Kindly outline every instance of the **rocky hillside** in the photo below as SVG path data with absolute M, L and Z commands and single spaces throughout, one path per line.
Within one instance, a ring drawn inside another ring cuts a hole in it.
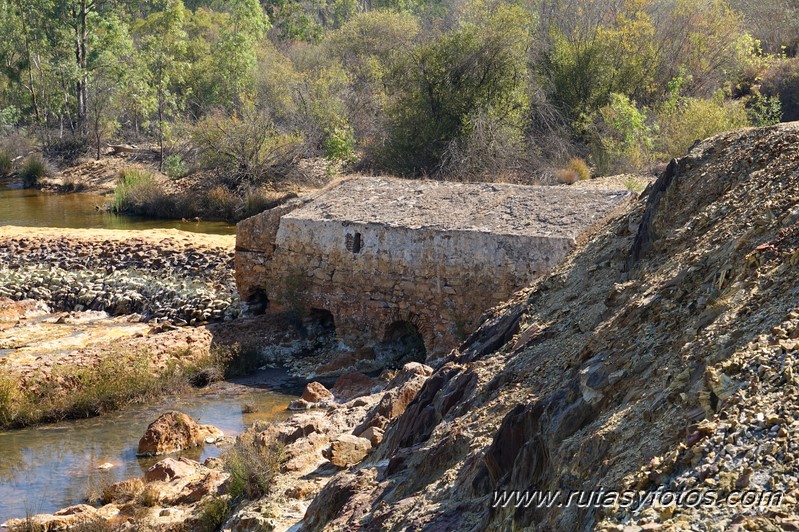
M 634 209 L 614 219 L 598 236 L 576 251 L 560 268 L 488 315 L 480 328 L 433 373 L 402 415 L 389 426 L 382 442 L 362 464 L 338 473 L 311 503 L 302 525 L 307 529 L 503 530 L 525 528 L 556 530 L 661 528 L 725 529 L 736 524 L 751 529 L 792 529 L 797 495 L 799 415 L 796 361 L 799 338 L 799 123 L 725 134 L 697 144 L 684 159 L 673 162 Z M 653 489 L 714 488 L 722 498 L 735 489 L 786 490 L 782 505 L 745 509 L 727 504 L 695 508 L 643 504 L 638 512 L 615 503 L 521 508 L 491 506 L 494 490 L 560 490 L 564 495 L 581 490 Z

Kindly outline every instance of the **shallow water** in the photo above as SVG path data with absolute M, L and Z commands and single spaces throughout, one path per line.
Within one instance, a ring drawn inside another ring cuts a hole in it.
M 193 232 L 217 234 L 235 234 L 235 226 L 224 222 L 184 222 L 173 220 L 160 220 L 112 214 L 101 209 L 108 199 L 102 195 L 77 193 L 71 194 L 61 194 L 46 192 L 35 189 L 26 189 L 0 184 L 0 226 L 6 225 L 37 227 L 88 228 L 119 229 L 146 229 L 171 228 Z
M 180 396 L 169 397 L 147 405 L 131 405 L 117 412 L 94 418 L 71 421 L 25 429 L 0 432 L 0 524 L 8 519 L 39 513 L 51 513 L 64 507 L 84 502 L 87 491 L 104 483 L 142 475 L 147 468 L 164 457 L 139 459 L 135 455 L 138 441 L 150 423 L 163 412 L 174 409 L 187 413 L 200 423 L 215 425 L 227 435 L 238 434 L 257 420 L 276 420 L 288 417 L 287 404 L 298 396 L 302 389 L 302 383 L 289 379 L 282 370 L 263 370 L 245 378 L 215 384 L 204 390 L 196 390 Z M 190 458 L 201 461 L 208 457 L 219 455 L 224 450 L 214 445 L 183 452 Z M 100 471 L 96 467 L 106 462 L 114 464 L 112 470 Z M 242 413 L 245 404 L 252 408 L 252 413 Z

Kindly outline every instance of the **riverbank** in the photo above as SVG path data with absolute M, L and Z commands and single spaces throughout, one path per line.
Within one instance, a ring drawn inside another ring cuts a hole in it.
M 205 450 L 163 456 L 142 462 L 142 472 L 124 480 L 114 477 L 98 483 L 96 505 L 82 504 L 70 506 L 54 513 L 9 520 L 6 524 L 9 530 L 27 530 L 33 527 L 75 529 L 90 526 L 92 530 L 127 530 L 131 529 L 162 530 L 217 530 L 226 521 L 224 530 L 286 530 L 301 520 L 311 499 L 339 472 L 362 460 L 381 442 L 384 430 L 390 422 L 401 414 L 432 373 L 432 368 L 411 362 L 399 371 L 385 371 L 377 378 L 355 373 L 341 376 L 329 390 L 317 383 L 307 385 L 301 399 L 311 408 L 286 419 L 272 418 L 271 422 L 257 422 L 237 438 L 205 445 Z M 222 446 L 221 455 L 214 448 Z
M 99 414 L 136 400 L 179 389 L 197 374 L 221 366 L 220 349 L 212 349 L 213 334 L 205 328 L 180 326 L 232 319 L 238 315 L 238 298 L 232 273 L 233 236 L 205 235 L 172 230 L 127 231 L 12 227 L 3 225 L 0 229 L 0 368 L 0 427 L 22 426 L 67 418 Z
M 139 477 L 164 457 L 136 458 L 137 446 L 148 425 L 162 413 L 175 410 L 181 411 L 204 424 L 212 425 L 223 431 L 224 437 L 216 442 L 184 451 L 182 455 L 195 461 L 216 460 L 229 447 L 232 440 L 255 422 L 283 420 L 290 415 L 285 406 L 302 392 L 302 383 L 291 379 L 282 370 L 264 370 L 245 377 L 217 382 L 200 389 L 195 388 L 143 403 L 133 404 L 99 417 L 65 421 L 48 425 L 0 432 L 0 522 L 33 514 L 50 513 L 87 501 L 98 502 L 110 485 L 134 477 Z
M 198 380 L 206 382 L 223 376 L 228 355 L 221 347 L 212 348 L 212 334 L 203 328 L 154 329 L 125 317 L 112 319 L 102 312 L 42 313 L 45 305 L 0 299 L 0 315 L 2 319 L 0 330 L 0 429 L 98 415 L 131 403 L 182 390 Z M 37 307 L 37 312 L 26 311 L 33 306 Z
M 264 182 L 260 181 L 243 184 L 215 171 L 191 169 L 176 173 L 159 166 L 157 152 L 149 149 L 143 149 L 132 152 L 118 151 L 110 147 L 100 159 L 82 157 L 55 165 L 47 164 L 48 171 L 31 185 L 43 191 L 62 194 L 77 192 L 102 197 L 101 209 L 112 210 L 125 215 L 166 220 L 196 220 L 204 223 L 215 222 L 234 223 L 326 185 L 341 170 L 338 166 L 323 159 L 315 158 L 299 160 L 282 180 Z

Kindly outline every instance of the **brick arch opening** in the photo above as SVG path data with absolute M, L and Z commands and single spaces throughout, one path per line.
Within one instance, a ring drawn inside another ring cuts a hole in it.
M 397 320 L 390 323 L 386 329 L 382 340 L 375 348 L 376 357 L 381 360 L 389 367 L 400 367 L 409 362 L 425 362 L 427 351 L 423 334 L 414 322 L 410 320 Z
M 243 314 L 252 316 L 265 314 L 267 309 L 269 306 L 269 300 L 265 290 L 258 288 L 251 291 L 244 301 L 245 307 L 243 310 Z
M 321 334 L 331 334 L 335 335 L 336 327 L 335 318 L 331 312 L 322 308 L 311 308 L 309 311 L 307 320 L 308 324 L 308 328 L 313 329 L 312 332 L 318 335 Z
M 294 325 L 302 338 L 307 339 L 312 339 L 314 343 L 317 347 L 327 346 L 329 347 L 335 344 L 336 340 L 336 322 L 332 313 L 325 308 L 311 307 L 304 312 L 302 318 L 295 321 Z

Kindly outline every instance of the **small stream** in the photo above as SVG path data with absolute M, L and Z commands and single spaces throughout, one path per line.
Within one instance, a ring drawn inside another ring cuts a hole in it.
M 282 370 L 266 369 L 244 378 L 214 384 L 206 389 L 192 391 L 183 395 L 164 398 L 151 404 L 133 404 L 119 411 L 94 418 L 77 420 L 11 431 L 0 432 L 0 524 L 8 519 L 24 517 L 28 514 L 51 513 L 67 506 L 83 503 L 90 488 L 132 477 L 140 477 L 147 468 L 164 457 L 138 459 L 135 455 L 138 442 L 149 424 L 160 414 L 173 409 L 187 413 L 202 424 L 211 424 L 223 430 L 226 435 L 237 435 L 257 420 L 279 420 L 288 417 L 287 404 L 301 393 L 303 383 L 290 378 Z M 219 456 L 223 449 L 213 444 L 182 453 L 190 458 L 201 461 L 208 457 Z M 97 466 L 106 462 L 114 464 L 112 470 L 98 471 Z M 244 405 L 251 409 L 253 413 L 243 413 Z
M 17 186 L 0 183 L 0 226 L 6 225 L 37 227 L 85 228 L 119 229 L 123 230 L 136 229 L 176 229 L 193 232 L 217 234 L 235 234 L 235 225 L 222 222 L 202 222 L 170 220 L 160 220 L 112 214 L 102 209 L 108 198 L 102 195 L 78 193 L 70 194 L 61 194 L 42 191 L 35 189 L 24 189 Z
M 289 378 L 284 371 L 274 369 L 260 371 L 247 377 L 214 384 L 205 389 L 190 391 L 182 395 L 162 398 L 151 403 L 130 405 L 116 412 L 98 417 L 9 431 L 0 431 L 0 522 L 39 513 L 51 513 L 68 506 L 84 502 L 89 491 L 107 483 L 142 475 L 152 464 L 164 457 L 139 459 L 135 455 L 138 442 L 149 423 L 166 411 L 175 409 L 189 414 L 200 423 L 214 425 L 228 435 L 237 435 L 257 420 L 279 420 L 289 416 L 286 405 L 301 393 L 304 383 Z M 221 222 L 190 222 L 148 219 L 114 215 L 102 209 L 108 197 L 95 194 L 59 194 L 21 188 L 0 181 L 0 225 L 71 228 L 138 230 L 172 228 L 186 231 L 219 234 L 235 234 L 235 226 Z M 0 356 L 46 356 L 47 352 L 84 343 L 99 326 L 107 336 L 114 326 L 126 331 L 137 324 L 116 324 L 112 320 L 100 319 L 96 322 L 57 325 L 31 324 L 39 327 L 17 327 L 0 336 Z M 183 452 L 196 461 L 219 455 L 224 450 L 214 445 Z M 107 461 L 115 465 L 111 470 L 101 471 L 96 468 Z

